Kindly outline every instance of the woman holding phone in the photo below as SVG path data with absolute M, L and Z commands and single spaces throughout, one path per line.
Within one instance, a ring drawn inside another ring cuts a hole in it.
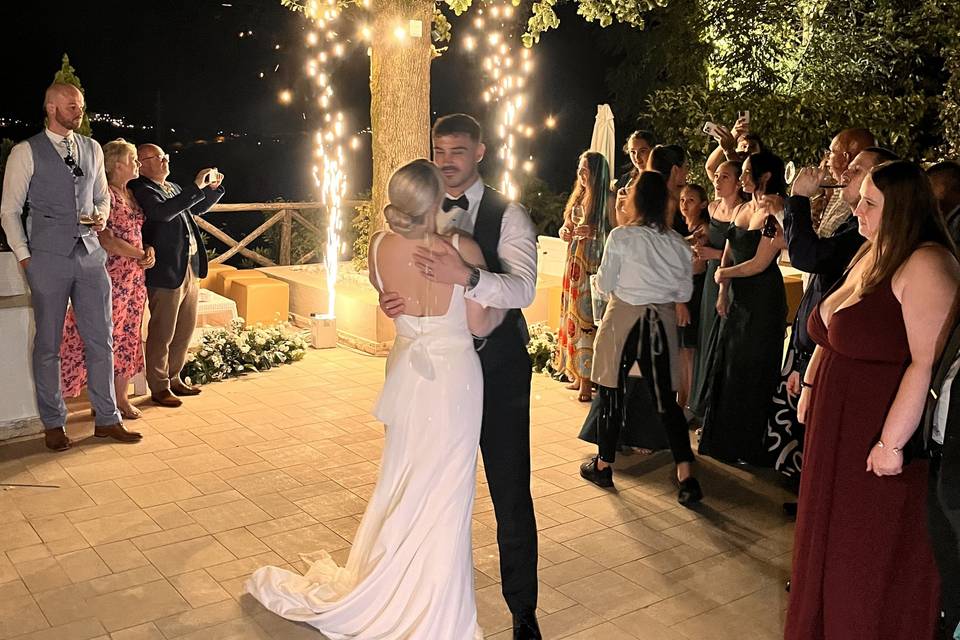
M 770 151 L 752 154 L 744 163 L 741 181 L 744 192 L 751 195 L 751 202 L 739 210 L 727 233 L 724 254 L 713 278 L 719 287 L 716 309 L 721 319 L 717 343 L 706 381 L 708 397 L 699 452 L 727 463 L 747 463 L 768 467 L 763 445 L 771 398 L 779 378 L 787 309 L 784 286 L 777 259 L 785 244 L 781 226 L 776 217 L 782 213 L 785 192 L 784 167 L 782 160 Z

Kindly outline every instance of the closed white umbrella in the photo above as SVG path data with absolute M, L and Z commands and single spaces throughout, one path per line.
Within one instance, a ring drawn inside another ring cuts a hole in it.
M 595 151 L 604 155 L 607 161 L 610 173 L 612 178 L 615 170 L 616 140 L 614 116 L 608 104 L 598 105 L 590 147 L 590 151 Z

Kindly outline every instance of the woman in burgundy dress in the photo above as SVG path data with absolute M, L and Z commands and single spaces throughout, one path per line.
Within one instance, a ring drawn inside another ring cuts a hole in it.
M 955 249 L 936 206 L 928 179 L 920 167 L 907 161 L 879 165 L 864 181 L 856 211 L 860 232 L 868 239 L 846 276 L 809 317 L 809 333 L 818 345 L 806 372 L 797 415 L 807 426 L 789 605 L 785 634 L 786 640 L 932 640 L 935 635 L 939 586 L 925 517 L 928 465 L 925 459 L 910 459 L 934 362 L 954 308 L 960 275 Z
M 124 419 L 140 418 L 141 412 L 130 403 L 127 393 L 130 378 L 143 371 L 141 325 L 146 297 L 144 270 L 153 266 L 155 259 L 153 247 L 142 245 L 141 232 L 144 216 L 139 206 L 127 188 L 126 184 L 140 174 L 135 146 L 120 138 L 103 146 L 104 161 L 111 197 L 111 209 L 105 230 L 98 235 L 101 245 L 109 254 L 106 266 L 112 285 L 113 348 L 117 406 Z M 61 352 L 61 385 L 65 397 L 77 397 L 87 381 L 83 340 L 78 331 L 73 311 L 69 308 L 65 321 Z

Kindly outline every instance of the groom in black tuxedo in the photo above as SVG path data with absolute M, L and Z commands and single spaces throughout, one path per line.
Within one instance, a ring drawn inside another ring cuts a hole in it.
M 941 590 L 943 617 L 942 638 L 951 638 L 960 623 L 960 378 L 957 374 L 960 367 L 960 322 L 956 322 L 938 365 L 934 368 L 922 424 L 924 443 L 931 454 L 930 479 L 928 494 L 928 516 L 930 533 L 941 579 Z
M 443 240 L 432 251 L 419 249 L 414 262 L 431 281 L 465 286 L 465 297 L 485 306 L 509 310 L 500 326 L 486 338 L 475 342 L 484 373 L 484 410 L 480 443 L 488 485 L 496 516 L 503 595 L 513 615 L 514 639 L 541 639 L 536 614 L 538 584 L 537 573 L 537 532 L 530 487 L 530 410 L 531 362 L 525 347 L 529 339 L 521 310 L 534 300 L 537 269 L 536 231 L 524 208 L 483 183 L 477 168 L 485 153 L 480 124 L 468 114 L 452 114 L 436 121 L 432 134 L 434 161 L 443 174 L 447 193 L 437 222 L 440 233 L 462 232 L 473 237 L 481 247 L 487 266 L 486 271 L 465 263 L 455 249 Z M 381 309 L 391 318 L 403 313 L 404 303 L 399 295 L 385 291 L 380 298 Z

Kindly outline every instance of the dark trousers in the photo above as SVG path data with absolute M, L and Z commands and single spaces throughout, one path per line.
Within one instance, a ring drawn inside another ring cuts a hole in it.
M 628 373 L 633 363 L 637 363 L 656 406 L 676 463 L 694 461 L 687 424 L 671 385 L 670 354 L 666 340 L 653 337 L 666 335 L 662 323 L 658 320 L 653 323 L 643 316 L 638 322 L 640 328 L 637 341 L 628 340 L 622 353 L 618 385 L 615 389 L 598 385 L 598 394 L 601 407 L 598 423 L 598 445 L 600 458 L 607 463 L 614 463 L 621 430 L 627 418 L 625 401 Z
M 489 340 L 480 351 L 484 375 L 484 408 L 480 444 L 488 486 L 496 517 L 502 588 L 503 595 L 512 613 L 536 609 L 538 589 L 537 569 L 538 551 L 536 522 L 530 490 L 530 410 L 531 362 L 525 350 L 518 349 L 522 344 L 517 336 L 509 345 Z
M 933 548 L 941 579 L 941 607 L 943 611 L 944 633 L 942 637 L 950 639 L 960 623 L 960 541 L 960 509 L 951 509 L 944 502 L 941 495 L 941 479 L 940 474 L 941 458 L 936 454 L 930 462 L 930 476 L 927 500 L 928 506 L 928 524 Z

